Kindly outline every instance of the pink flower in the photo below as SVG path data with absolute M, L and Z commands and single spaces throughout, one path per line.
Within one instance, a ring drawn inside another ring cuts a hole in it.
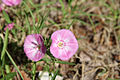
M 30 34 L 32 35 L 28 35 L 25 40 L 24 45 L 24 51 L 26 54 L 26 55 L 29 59 L 34 61 L 38 61 L 45 55 L 46 49 L 44 45 L 43 39 L 41 35 L 39 34 Z
M 7 27 L 10 31 L 13 27 L 14 25 L 14 23 L 10 23 L 12 24 L 8 24 L 4 29 L 6 31 Z
M 22 0 L 2 0 L 4 4 L 5 4 L 9 6 L 15 6 L 21 3 Z
M 59 58 L 57 59 L 65 60 L 65 61 L 70 59 L 76 52 L 78 48 L 78 43 L 74 35 L 70 30 L 62 29 L 63 30 L 59 30 L 53 33 L 51 37 L 52 41 L 52 43 L 50 47 L 50 51 L 54 57 Z

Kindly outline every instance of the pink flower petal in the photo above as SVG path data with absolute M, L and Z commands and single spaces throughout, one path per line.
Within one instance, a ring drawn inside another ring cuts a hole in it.
M 43 59 L 41 58 L 45 55 L 40 53 L 42 52 L 38 51 L 34 58 L 34 61 L 39 61 L 37 60 Z
M 26 55 L 29 59 L 34 61 L 38 61 L 45 55 L 46 49 L 44 45 L 43 39 L 41 35 L 39 34 L 30 34 L 32 35 L 28 35 L 25 40 L 24 45 L 24 51 Z
M 14 24 L 14 23 L 10 23 L 12 24 L 8 24 L 4 29 L 6 32 L 7 28 L 10 30 L 13 28 Z
M 54 54 L 52 55 L 57 58 L 59 58 L 59 48 L 55 47 L 51 45 L 50 48 L 50 52 Z
M 69 60 L 68 53 L 64 50 L 62 50 L 61 55 L 59 58 L 62 60 L 67 61 L 65 60 Z
M 2 0 L 4 4 L 5 4 L 9 6 L 15 6 L 21 3 L 22 0 Z

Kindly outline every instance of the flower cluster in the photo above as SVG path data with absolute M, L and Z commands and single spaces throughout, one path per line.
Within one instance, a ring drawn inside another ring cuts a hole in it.
M 70 30 L 63 29 L 61 30 L 56 31 L 51 35 L 52 43 L 50 47 L 50 51 L 51 53 L 54 57 L 65 61 L 70 59 L 76 52 L 78 48 L 78 43 L 74 35 Z M 32 35 L 28 35 L 25 40 L 24 45 L 24 51 L 27 56 L 30 60 L 37 61 L 38 61 L 45 55 L 46 51 L 46 50 L 42 36 L 39 34 L 30 34 Z M 15 6 L 21 3 L 23 1 L 21 0 L 2 0 L 3 3 L 9 6 Z M 10 30 L 13 28 L 14 24 L 15 23 L 11 23 L 7 25 L 4 29 L 5 31 L 8 28 Z M 3 7 L 1 4 L 0 9 L 1 12 L 3 8 Z
M 63 29 L 61 30 L 55 31 L 52 35 L 51 37 L 52 41 L 52 43 L 50 47 L 50 51 L 51 53 L 54 57 L 65 61 L 70 59 L 76 52 L 78 48 L 78 43 L 74 35 L 70 30 Z M 30 34 L 32 35 L 28 35 L 25 40 L 24 45 L 24 51 L 29 59 L 35 61 L 39 61 L 44 55 L 46 51 L 46 48 L 45 48 L 43 39 L 41 35 L 39 34 Z

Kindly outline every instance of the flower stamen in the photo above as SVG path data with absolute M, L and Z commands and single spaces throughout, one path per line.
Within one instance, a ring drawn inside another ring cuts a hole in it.
M 64 43 L 62 42 L 60 42 L 56 45 L 60 48 L 62 48 L 64 45 Z

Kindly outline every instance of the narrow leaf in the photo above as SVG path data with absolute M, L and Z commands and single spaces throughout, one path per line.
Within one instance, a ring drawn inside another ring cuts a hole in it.
M 5 19 L 7 22 L 7 23 L 11 23 L 11 21 L 7 13 L 3 10 L 3 14 Z
M 5 49 L 7 48 L 8 38 L 9 30 L 7 29 L 5 34 L 5 38 L 3 48 L 1 54 L 1 60 L 2 60 L 5 54 Z
M 75 65 L 75 63 L 72 63 L 64 61 L 55 61 L 56 63 L 67 64 L 71 65 Z

